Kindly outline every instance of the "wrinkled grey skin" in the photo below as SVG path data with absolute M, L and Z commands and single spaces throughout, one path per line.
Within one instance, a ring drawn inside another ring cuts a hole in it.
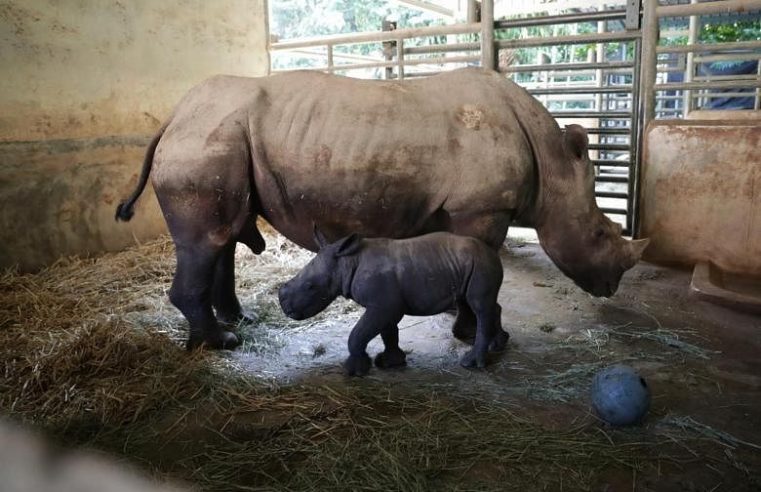
M 223 327 L 245 318 L 235 292 L 234 259 L 236 243 L 242 243 L 258 254 L 266 247 L 255 223 L 259 215 L 290 240 L 313 251 L 312 224 L 316 224 L 332 239 L 356 232 L 365 237 L 408 238 L 439 230 L 474 237 L 496 249 L 501 245 L 511 224 L 535 227 L 542 246 L 554 263 L 583 289 L 599 297 L 613 295 L 623 273 L 637 262 L 647 242 L 624 241 L 620 227 L 602 214 L 595 202 L 593 169 L 588 156 L 588 138 L 583 128 L 572 124 L 562 131 L 544 107 L 523 89 L 495 72 L 470 67 L 422 79 L 395 81 L 369 81 L 305 71 L 255 78 L 220 76 L 210 78 L 189 91 L 148 147 L 137 189 L 117 208 L 116 219 L 130 220 L 135 203 L 150 178 L 176 248 L 177 268 L 169 297 L 189 321 L 188 347 L 232 348 L 240 344 L 237 336 Z M 462 305 L 453 329 L 458 338 L 471 338 L 476 324 L 472 311 Z
M 375 363 L 380 369 L 405 365 L 405 354 L 398 346 L 398 323 L 405 314 L 420 316 L 437 314 L 456 306 L 467 307 L 475 314 L 477 325 L 474 347 L 461 358 L 462 366 L 484 368 L 489 345 L 495 350 L 503 349 L 509 335 L 501 329 L 500 319 L 501 309 L 496 299 L 504 276 L 498 253 L 477 239 L 440 232 L 403 240 L 381 239 L 363 239 L 355 233 L 330 244 L 319 231 L 315 231 L 315 242 L 320 245 L 319 253 L 298 274 L 279 289 L 280 306 L 289 317 L 299 320 L 318 314 L 340 295 L 361 304 L 366 310 L 351 332 L 348 342 L 349 355 L 344 364 L 349 375 L 365 375 L 372 366 L 366 348 L 368 343 L 380 333 L 386 350 L 376 356 Z

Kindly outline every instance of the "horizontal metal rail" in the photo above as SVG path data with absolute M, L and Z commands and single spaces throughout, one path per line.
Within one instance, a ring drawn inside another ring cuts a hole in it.
M 586 130 L 588 134 L 611 135 L 630 135 L 631 131 L 630 127 L 605 127 L 601 128 L 587 128 Z
M 351 63 L 328 66 L 316 67 L 298 67 L 283 69 L 273 69 L 272 73 L 281 72 L 286 72 L 306 69 L 333 72 L 338 71 L 362 69 L 375 68 L 396 67 L 399 63 L 396 61 L 385 61 L 383 62 L 361 63 Z M 471 55 L 473 56 L 442 57 L 430 58 L 404 59 L 404 66 L 427 65 L 438 65 L 452 63 L 463 63 L 481 60 L 479 56 Z
M 495 21 L 495 29 L 505 29 L 512 28 L 529 27 L 545 25 L 553 25 L 577 23 L 613 20 L 624 19 L 626 16 L 626 9 L 613 9 L 596 12 L 577 13 L 538 17 L 505 20 Z
M 627 199 L 629 195 L 625 192 L 619 192 L 599 191 L 595 191 L 595 196 L 599 198 L 604 198 L 623 199 Z
M 555 118 L 590 118 L 588 117 L 606 119 L 627 119 L 632 117 L 632 113 L 627 111 L 575 111 L 566 110 L 562 111 L 554 111 L 550 114 Z
M 440 44 L 422 46 L 408 47 L 404 48 L 404 54 L 427 54 L 445 52 L 474 51 L 478 51 L 480 48 L 480 43 L 476 42 L 464 43 Z
M 756 50 L 761 48 L 761 41 L 742 41 L 738 42 L 715 43 L 705 44 L 678 45 L 670 46 L 657 46 L 655 50 L 657 54 L 672 53 L 707 52 L 733 50 Z M 708 5 L 706 4 L 698 4 L 701 5 Z
M 628 215 L 628 213 L 627 209 L 615 208 L 599 207 L 600 211 L 606 214 L 617 215 L 624 215 L 624 216 Z
M 737 12 L 745 12 L 761 10 L 761 1 L 757 0 L 724 0 L 722 1 L 661 6 L 656 7 L 656 16 L 660 18 L 663 17 L 680 17 L 698 15 L 723 14 Z
M 630 150 L 630 144 L 621 144 L 603 143 L 601 144 L 589 144 L 588 147 L 591 150 L 597 150 L 618 151 L 626 151 Z
M 633 62 L 629 61 L 623 62 L 612 62 L 590 63 L 568 63 L 546 64 L 522 65 L 516 65 L 508 67 L 504 69 L 504 73 L 532 72 L 539 71 L 556 71 L 563 70 L 570 71 L 574 70 L 621 69 L 633 68 Z
M 595 182 L 600 183 L 628 183 L 629 181 L 628 176 L 595 176 Z
M 364 44 L 420 37 L 428 37 L 446 35 L 475 33 L 480 32 L 481 27 L 480 23 L 465 23 L 442 26 L 433 26 L 418 28 L 411 28 L 388 31 L 368 32 L 352 34 L 344 34 L 295 39 L 276 42 L 270 45 L 270 50 L 277 51 L 316 46 L 352 44 Z
M 619 32 L 610 32 L 560 36 L 550 37 L 536 37 L 512 40 L 502 40 L 495 42 L 500 49 L 509 48 L 521 48 L 560 45 L 566 45 L 615 42 L 628 41 L 634 41 L 640 37 L 640 33 L 635 31 L 621 31 Z
M 597 160 L 591 160 L 592 164 L 596 166 L 618 167 L 622 168 L 626 168 L 630 167 L 629 161 L 617 160 L 611 160 L 599 159 Z
M 703 81 L 699 82 L 672 83 L 654 84 L 654 91 L 677 90 L 708 89 L 754 88 L 761 87 L 761 78 L 755 78 L 751 80 L 730 80 L 710 82 Z
M 631 86 L 617 86 L 599 87 L 595 86 L 577 87 L 564 87 L 560 87 L 529 89 L 528 90 L 531 94 L 538 95 L 571 94 L 584 94 L 607 93 L 627 93 L 631 92 L 632 88 Z
M 754 93 L 749 91 L 744 92 L 709 92 L 693 93 L 689 96 L 694 99 L 704 98 L 705 99 L 725 98 L 734 97 L 753 97 Z M 757 90 L 761 88 L 760 86 Z

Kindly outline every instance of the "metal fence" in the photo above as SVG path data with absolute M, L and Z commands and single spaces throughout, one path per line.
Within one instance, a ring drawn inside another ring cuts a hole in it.
M 713 43 L 700 43 L 697 34 L 700 16 L 712 16 L 717 22 L 721 22 L 721 16 L 733 15 L 757 20 L 761 14 L 761 0 L 727 0 L 708 2 L 692 1 L 688 4 L 661 5 L 655 1 L 646 1 L 643 16 L 643 75 L 641 87 L 643 103 L 642 119 L 645 124 L 656 118 L 683 117 L 696 109 L 720 109 L 710 102 L 717 99 L 731 100 L 741 98 L 749 101 L 747 109 L 761 109 L 761 40 Z M 664 21 L 676 18 L 688 18 L 687 40 L 685 44 L 664 44 L 664 31 L 661 27 Z M 752 67 L 751 73 L 698 73 L 697 69 L 713 62 L 732 62 L 751 62 L 745 65 Z M 671 74 L 679 74 L 681 80 L 672 80 Z
M 655 117 L 681 117 L 693 110 L 711 106 L 705 102 L 715 98 L 748 97 L 748 92 L 726 92 L 740 89 L 755 90 L 754 106 L 758 110 L 761 93 L 761 41 L 701 44 L 697 40 L 697 16 L 761 11 L 761 0 L 724 0 L 685 4 L 662 5 L 653 0 L 634 0 L 610 0 L 613 6 L 598 10 L 495 21 L 493 0 L 482 0 L 480 18 L 476 16 L 475 0 L 469 0 L 468 21 L 460 24 L 321 37 L 273 43 L 270 47 L 273 54 L 289 52 L 318 58 L 322 63 L 310 68 L 354 76 L 359 71 L 376 70 L 372 76 L 397 79 L 426 76 L 457 67 L 479 65 L 499 70 L 523 86 L 545 105 L 562 126 L 573 122 L 584 125 L 590 134 L 590 156 L 595 166 L 596 196 L 602 211 L 623 225 L 626 235 L 636 230 L 636 202 L 640 151 L 644 126 Z M 709 75 L 698 73 L 697 68 L 711 60 L 757 60 L 756 74 L 739 76 Z M 659 19 L 685 17 L 687 44 L 660 44 Z M 347 54 L 344 46 L 369 43 L 383 46 L 381 59 Z M 585 59 L 555 59 L 558 49 L 592 45 Z M 566 26 L 566 33 L 548 36 L 525 36 L 526 32 L 539 26 Z M 515 54 L 525 54 L 530 50 L 537 53 L 536 59 L 517 64 Z M 681 80 L 675 82 L 668 74 L 682 73 Z

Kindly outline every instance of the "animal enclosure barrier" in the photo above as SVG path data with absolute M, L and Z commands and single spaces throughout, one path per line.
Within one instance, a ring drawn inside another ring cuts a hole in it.
M 582 124 L 590 134 L 590 157 L 594 165 L 596 197 L 601 210 L 623 225 L 627 236 L 636 230 L 638 181 L 644 126 L 654 118 L 686 117 L 694 109 L 714 109 L 709 101 L 749 96 L 750 89 L 753 108 L 758 109 L 761 96 L 761 41 L 699 43 L 698 30 L 703 22 L 723 23 L 735 19 L 757 19 L 761 12 L 761 0 L 724 0 L 699 3 L 695 0 L 620 0 L 580 2 L 569 0 L 534 5 L 533 12 L 525 6 L 531 2 L 501 2 L 505 12 L 521 12 L 519 17 L 494 21 L 495 1 L 482 0 L 479 19 L 475 0 L 468 1 L 468 22 L 439 26 L 399 29 L 392 23 L 384 23 L 384 31 L 288 40 L 270 44 L 273 58 L 285 53 L 317 60 L 312 69 L 368 78 L 403 79 L 428 76 L 455 68 L 480 65 L 500 71 L 535 95 L 562 126 L 573 123 Z M 737 60 L 751 63 L 754 73 L 712 75 L 701 70 L 709 62 Z M 359 56 L 346 53 L 346 46 L 376 44 L 378 56 Z M 672 19 L 661 29 L 659 20 Z M 295 69 L 277 67 L 273 72 Z

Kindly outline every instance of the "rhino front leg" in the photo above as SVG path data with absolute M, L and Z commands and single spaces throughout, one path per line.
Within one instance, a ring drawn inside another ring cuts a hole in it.
M 381 335 L 385 349 L 383 352 L 377 354 L 375 358 L 375 366 L 381 369 L 388 369 L 398 367 L 406 366 L 406 353 L 399 348 L 399 332 L 398 325 L 394 324 L 385 325 L 381 331 Z
M 177 268 L 169 296 L 171 301 L 183 314 L 189 322 L 189 336 L 186 347 L 191 350 L 202 345 L 216 349 L 232 349 L 240 344 L 236 335 L 220 328 L 212 310 L 211 294 L 215 268 L 220 252 L 210 247 L 198 246 L 183 246 L 177 245 Z
M 348 342 L 349 357 L 345 361 L 344 366 L 349 376 L 361 376 L 367 374 L 372 364 L 371 360 L 366 351 L 368 343 L 379 334 L 386 327 L 391 324 L 396 325 L 402 316 L 396 310 L 384 308 L 383 309 L 373 307 L 367 309 L 360 319 L 351 331 Z

